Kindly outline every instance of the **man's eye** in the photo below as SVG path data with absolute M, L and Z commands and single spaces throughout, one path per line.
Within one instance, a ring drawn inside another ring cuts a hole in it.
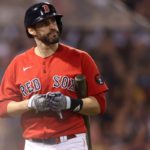
M 52 19 L 45 20 L 36 24 L 36 27 L 39 27 L 37 28 L 47 26 L 51 24 L 49 23 L 55 23 L 56 21 L 56 19 L 54 18 L 50 18 Z
M 48 26 L 50 24 L 49 20 L 45 20 L 47 21 L 43 21 L 37 24 L 36 26 L 39 27 Z
M 56 22 L 56 20 L 53 16 L 50 20 L 52 23 Z
M 48 24 L 49 26 L 50 22 L 51 21 L 47 20 L 43 22 L 43 25 L 47 26 Z

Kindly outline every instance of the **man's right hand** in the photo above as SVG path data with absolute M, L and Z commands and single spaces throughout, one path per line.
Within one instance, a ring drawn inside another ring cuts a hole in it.
M 33 109 L 37 111 L 46 111 L 50 110 L 50 105 L 49 107 L 50 103 L 49 101 L 51 100 L 47 98 L 46 94 L 37 94 L 35 95 L 34 95 L 29 99 L 28 106 L 29 109 Z

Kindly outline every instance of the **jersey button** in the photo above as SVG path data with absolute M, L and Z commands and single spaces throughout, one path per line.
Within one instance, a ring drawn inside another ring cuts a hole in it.
M 45 65 L 45 62 L 41 63 L 44 65 Z
M 43 73 L 46 73 L 46 70 L 43 70 Z

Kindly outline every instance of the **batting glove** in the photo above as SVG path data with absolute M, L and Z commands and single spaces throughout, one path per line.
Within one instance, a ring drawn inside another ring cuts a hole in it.
M 37 111 L 46 111 L 50 110 L 50 106 L 49 108 L 50 105 L 49 100 L 50 102 L 50 98 L 51 97 L 47 98 L 46 94 L 38 94 L 34 95 L 29 99 L 28 106 L 29 109 L 33 109 Z
M 51 92 L 53 93 L 49 93 L 48 92 L 47 97 L 50 97 L 50 106 L 49 106 L 51 110 L 57 112 L 62 112 L 60 111 L 65 110 L 69 109 L 75 112 L 77 112 L 81 110 L 83 105 L 83 101 L 80 99 L 73 99 L 68 96 L 66 96 L 59 92 Z M 51 98 L 52 97 L 54 98 Z

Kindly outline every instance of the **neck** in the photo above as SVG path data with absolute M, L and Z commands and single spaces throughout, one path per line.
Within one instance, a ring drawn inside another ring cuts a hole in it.
M 58 46 L 59 44 L 58 43 L 49 45 L 49 46 L 44 45 L 46 44 L 41 43 L 37 43 L 37 47 L 35 47 L 35 54 L 43 58 L 47 57 L 51 55 L 56 52 L 57 48 L 58 50 Z

